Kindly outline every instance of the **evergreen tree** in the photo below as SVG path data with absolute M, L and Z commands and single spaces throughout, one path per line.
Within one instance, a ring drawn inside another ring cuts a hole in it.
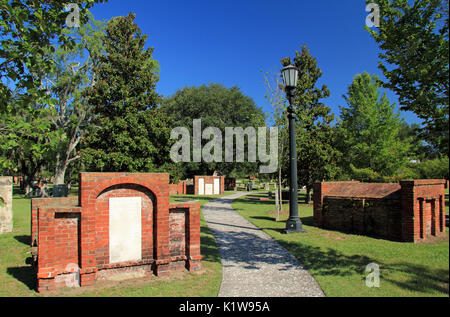
M 89 92 L 89 99 L 94 111 L 97 128 L 88 135 L 84 143 L 83 158 L 86 167 L 91 170 L 112 171 L 148 172 L 157 170 L 168 161 L 170 148 L 168 142 L 170 134 L 166 117 L 160 111 L 157 105 L 161 97 L 155 92 L 155 87 L 159 78 L 158 74 L 159 64 L 152 58 L 153 48 L 144 49 L 147 38 L 134 22 L 135 15 L 130 13 L 127 17 L 113 17 L 107 24 L 103 44 L 104 55 L 100 56 L 95 70 L 98 78 L 96 83 Z
M 333 146 L 335 135 L 331 125 L 334 120 L 334 115 L 330 112 L 330 108 L 320 101 L 325 98 L 329 97 L 330 92 L 325 84 L 321 88 L 316 87 L 317 82 L 322 75 L 322 71 L 317 65 L 317 61 L 310 53 L 305 44 L 300 52 L 296 52 L 296 56 L 294 59 L 294 64 L 299 70 L 299 75 L 295 98 L 295 106 L 297 118 L 296 136 L 297 142 L 297 156 L 298 182 L 300 186 L 306 186 L 307 191 L 306 202 L 309 203 L 311 199 L 311 193 L 314 182 L 332 179 L 337 174 L 337 160 L 340 154 Z M 286 154 L 283 160 L 286 173 L 289 169 L 289 160 Z M 292 62 L 289 57 L 282 60 L 283 67 L 288 65 Z
M 381 81 L 376 75 L 372 75 L 365 73 L 356 75 L 348 89 L 348 93 L 344 97 L 347 103 L 347 107 L 341 107 L 341 113 L 339 125 L 339 135 L 338 146 L 345 155 L 342 159 L 344 170 L 352 177 L 360 177 L 375 180 L 393 176 L 404 166 L 407 160 L 412 141 L 412 137 L 402 136 L 403 122 L 398 113 L 395 113 L 395 104 L 391 104 L 386 95 L 380 93 Z

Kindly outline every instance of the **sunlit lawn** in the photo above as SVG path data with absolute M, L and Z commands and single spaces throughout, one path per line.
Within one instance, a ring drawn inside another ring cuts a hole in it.
M 299 209 L 300 216 L 307 233 L 287 235 L 282 234 L 287 216 L 288 205 L 284 205 L 285 212 L 280 222 L 276 222 L 274 213 L 275 207 L 273 201 L 262 201 L 240 198 L 233 203 L 233 207 L 246 218 L 271 236 L 298 258 L 305 267 L 315 278 L 327 296 L 448 296 L 449 278 L 449 251 L 448 228 L 446 238 L 430 243 L 423 243 L 417 244 L 397 242 L 349 234 L 317 228 L 313 226 L 313 210 L 312 206 L 301 205 Z M 380 266 L 381 280 L 379 288 L 367 288 L 365 281 L 368 274 L 364 271 L 369 263 L 375 263 Z M 268 196 L 261 194 L 255 194 L 251 196 Z M 448 212 L 448 196 L 447 198 L 447 214 Z
M 200 273 L 177 272 L 166 277 L 159 277 L 153 276 L 148 278 L 118 282 L 101 283 L 94 287 L 87 287 L 82 289 L 62 290 L 50 294 L 50 296 L 128 296 L 151 297 L 213 297 L 217 296 L 220 286 L 222 275 L 222 269 L 219 255 L 214 239 L 205 222 L 202 214 L 201 225 L 201 237 L 202 269 Z M 0 296 L 41 296 L 35 289 L 35 276 L 28 259 L 31 255 L 29 246 L 30 238 L 30 199 L 25 199 L 23 195 L 15 194 L 13 202 L 14 222 L 14 233 L 0 235 Z M 171 202 L 176 202 L 176 199 L 195 199 L 202 205 L 219 196 L 205 196 L 199 197 L 184 195 L 171 197 Z M 77 189 L 72 189 L 69 195 L 76 195 Z M 226 192 L 225 196 L 233 193 Z

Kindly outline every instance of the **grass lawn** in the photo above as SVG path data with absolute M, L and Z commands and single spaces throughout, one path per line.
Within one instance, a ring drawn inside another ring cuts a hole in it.
M 315 278 L 327 296 L 338 297 L 348 296 L 377 297 L 449 296 L 449 251 L 448 228 L 446 237 L 437 241 L 417 244 L 396 242 L 321 229 L 313 226 L 313 206 L 300 205 L 299 210 L 300 216 L 307 233 L 287 235 L 282 234 L 287 216 L 288 205 L 284 205 L 285 213 L 280 222 L 276 222 L 274 213 L 275 207 L 273 201 L 261 201 L 241 198 L 234 201 L 233 208 L 250 221 L 270 235 L 295 256 Z M 365 283 L 366 276 L 365 267 L 372 262 L 380 265 L 380 288 L 368 288 Z M 448 195 L 445 207 L 448 214 Z M 268 196 L 261 194 L 255 194 L 251 196 Z
M 219 255 L 214 239 L 205 222 L 202 214 L 201 221 L 201 237 L 202 269 L 201 273 L 176 272 L 165 277 L 152 276 L 147 278 L 115 282 L 101 282 L 94 286 L 90 286 L 82 289 L 65 289 L 44 296 L 131 296 L 142 297 L 217 297 L 222 277 L 222 269 Z M 26 199 L 15 191 L 13 202 L 14 224 L 14 232 L 0 236 L 0 297 L 41 296 L 35 289 L 35 276 L 28 259 L 31 257 L 29 244 L 30 240 L 30 199 Z M 176 202 L 176 199 L 196 199 L 202 205 L 220 196 L 205 196 L 199 197 L 184 195 L 171 197 L 171 202 Z M 69 195 L 76 195 L 77 189 L 72 189 Z M 226 192 L 226 196 L 234 192 Z

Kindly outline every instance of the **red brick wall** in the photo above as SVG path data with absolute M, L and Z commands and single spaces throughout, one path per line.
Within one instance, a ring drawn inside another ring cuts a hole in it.
M 416 180 L 412 181 L 406 181 L 400 182 L 402 189 L 402 237 L 403 241 L 418 242 L 426 239 L 431 236 L 439 235 L 445 233 L 445 180 Z
M 118 272 L 134 272 L 138 271 L 160 275 L 168 273 L 173 269 L 185 268 L 197 271 L 200 267 L 200 205 L 196 203 L 169 204 L 169 174 L 92 173 L 81 173 L 80 178 L 79 198 L 32 199 L 32 239 L 37 245 L 37 269 L 38 291 L 48 291 L 65 285 L 65 280 L 74 277 L 65 269 L 71 264 L 80 267 L 80 286 L 92 285 L 97 280 Z M 109 201 L 110 197 L 141 197 L 142 247 L 142 257 L 141 261 L 109 264 Z
M 199 182 L 198 183 L 199 178 L 203 178 L 204 180 L 205 188 L 206 186 L 206 184 L 213 184 L 214 186 L 214 179 L 220 179 L 220 195 L 222 195 L 224 194 L 225 186 L 225 176 L 195 176 L 194 179 L 194 193 L 195 195 L 199 195 L 199 190 L 198 186 Z
M 362 184 L 354 182 L 314 183 L 314 219 L 316 226 L 325 228 L 378 236 L 390 239 L 411 242 L 417 242 L 428 239 L 429 237 L 445 234 L 445 201 L 444 180 L 417 180 L 413 181 L 404 181 L 399 184 Z
M 169 187 L 169 194 L 172 195 L 185 195 L 187 194 L 186 189 L 186 181 L 181 181 L 177 184 L 170 184 Z

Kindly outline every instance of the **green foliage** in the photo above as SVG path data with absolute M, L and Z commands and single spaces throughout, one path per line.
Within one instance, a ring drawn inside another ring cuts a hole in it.
M 98 76 L 95 85 L 88 90 L 89 103 L 93 106 L 96 128 L 88 134 L 83 144 L 82 159 L 87 169 L 99 171 L 119 171 L 142 172 L 156 171 L 168 161 L 170 148 L 168 140 L 170 133 L 167 116 L 161 113 L 157 105 L 160 99 L 159 95 L 155 91 L 156 84 L 159 79 L 158 73 L 159 67 L 158 62 L 152 58 L 153 48 L 144 49 L 147 38 L 134 22 L 135 16 L 131 12 L 128 16 L 112 18 L 107 24 L 106 33 L 102 40 L 104 54 L 100 56 L 94 71 Z
M 20 99 L 16 100 L 16 104 L 20 101 L 20 107 L 26 107 L 37 98 L 45 98 L 45 91 L 39 89 L 41 80 L 46 73 L 48 73 L 53 63 L 50 53 L 54 51 L 52 44 L 56 41 L 66 47 L 70 47 L 74 45 L 73 41 L 64 34 L 66 19 L 69 13 L 64 10 L 66 3 L 61 1 L 23 0 L 0 0 L 0 35 L 2 39 L 0 46 L 0 56 L 1 60 L 0 67 L 0 112 L 5 111 L 12 95 L 12 89 L 16 89 L 22 92 Z M 105 2 L 105 0 L 74 0 L 70 3 L 78 4 L 80 11 L 80 24 L 85 23 L 88 19 L 87 15 L 88 9 L 96 3 Z
M 26 110 L 18 103 L 11 101 L 10 106 L 11 112 L 0 115 L 0 173 L 11 174 L 19 173 L 24 176 L 25 184 L 29 184 L 41 170 L 42 167 L 50 160 L 52 152 L 51 139 L 55 137 L 55 133 L 51 128 L 51 124 L 49 118 L 49 110 L 43 105 L 36 104 L 30 109 Z
M 61 46 L 57 47 L 53 55 L 54 65 L 44 81 L 45 85 L 53 100 L 48 106 L 53 130 L 57 132 L 52 140 L 54 169 L 54 185 L 65 184 L 65 173 L 70 164 L 80 159 L 78 152 L 80 142 L 90 127 L 92 119 L 92 108 L 86 95 L 86 91 L 94 84 L 97 76 L 94 70 L 98 62 L 98 58 L 102 53 L 101 40 L 104 35 L 104 23 L 96 20 L 89 13 L 89 21 L 70 32 L 66 32 L 69 37 L 73 39 L 75 45 L 68 48 Z
M 449 158 L 445 156 L 445 157 L 427 160 L 418 163 L 414 166 L 419 178 L 422 179 L 449 179 Z
M 383 85 L 392 90 L 398 95 L 402 109 L 416 113 L 418 117 L 424 120 L 425 127 L 422 131 L 422 136 L 441 153 L 448 155 L 449 133 L 449 29 L 448 0 L 417 0 L 412 2 L 404 0 L 367 0 L 367 4 L 373 2 L 378 4 L 380 8 L 380 29 L 367 29 L 381 48 L 379 67 L 383 72 L 388 81 Z
M 339 138 L 336 143 L 337 148 L 346 155 L 342 157 L 341 165 L 344 171 L 354 178 L 360 179 L 364 178 L 372 181 L 381 179 L 382 177 L 393 176 L 406 164 L 412 139 L 407 136 L 399 137 L 404 125 L 398 113 L 394 112 L 396 104 L 391 104 L 385 94 L 381 95 L 380 90 L 380 81 L 377 76 L 364 73 L 356 75 L 348 89 L 348 93 L 344 97 L 347 103 L 347 107 L 341 107 L 341 114 L 338 129 Z
M 300 186 L 306 186 L 309 191 L 315 181 L 319 181 L 332 179 L 337 173 L 337 160 L 340 154 L 333 146 L 335 135 L 334 131 L 331 125 L 334 120 L 334 116 L 331 112 L 329 107 L 324 104 L 321 100 L 330 96 L 330 92 L 325 84 L 319 88 L 316 87 L 318 81 L 322 75 L 322 71 L 317 65 L 317 61 L 310 53 L 305 44 L 300 52 L 296 52 L 296 56 L 294 59 L 294 64 L 299 70 L 299 74 L 298 83 L 294 99 L 295 111 L 297 115 L 297 126 L 296 130 L 297 148 L 298 181 Z M 288 152 L 283 157 L 284 172 L 286 176 L 289 169 L 289 163 Z M 283 66 L 291 60 L 288 58 L 284 58 L 282 62 Z
M 264 115 L 261 108 L 257 107 L 252 99 L 244 95 L 238 87 L 227 88 L 219 84 L 210 84 L 197 87 L 186 87 L 178 91 L 172 96 L 164 99 L 163 104 L 163 108 L 167 116 L 171 116 L 174 121 L 174 127 L 186 127 L 190 132 L 192 138 L 193 119 L 202 119 L 202 130 L 208 127 L 215 127 L 224 132 L 226 127 L 243 127 L 241 128 L 252 127 L 257 128 L 266 126 Z M 194 175 L 211 175 L 215 171 L 233 177 L 242 177 L 248 175 L 256 174 L 258 170 L 258 164 L 246 162 L 242 163 L 226 163 L 224 158 L 222 162 L 202 163 L 193 162 L 189 163 L 178 163 L 178 168 L 181 174 L 185 177 L 190 177 Z M 206 144 L 209 140 L 202 140 L 202 146 Z M 226 151 L 222 151 L 224 156 Z

